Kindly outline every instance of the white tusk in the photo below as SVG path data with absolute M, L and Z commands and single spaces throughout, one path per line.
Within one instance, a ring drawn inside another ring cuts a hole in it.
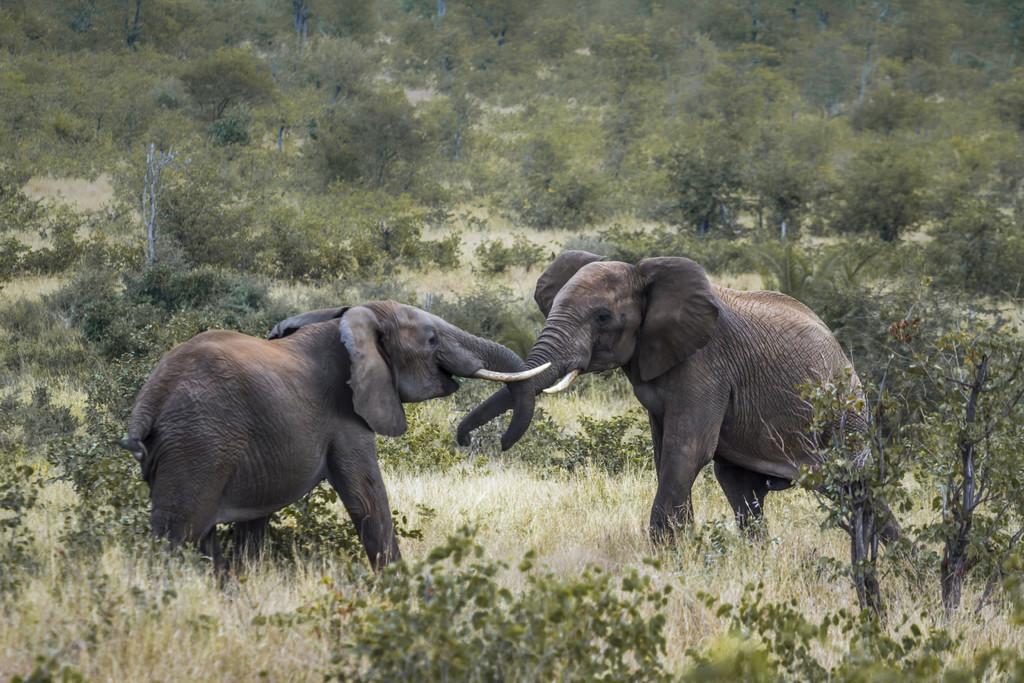
M 546 393 L 552 394 L 561 392 L 567 388 L 579 374 L 579 369 L 576 369 L 566 374 L 557 384 L 543 390 Z
M 519 381 L 531 378 L 541 373 L 551 365 L 550 361 L 534 368 L 523 371 L 512 373 L 506 373 L 485 369 L 481 369 L 472 375 L 473 378 L 480 378 L 494 381 L 509 382 Z

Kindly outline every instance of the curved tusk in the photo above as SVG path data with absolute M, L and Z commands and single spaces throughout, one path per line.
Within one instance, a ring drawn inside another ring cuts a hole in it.
M 512 373 L 506 373 L 485 369 L 481 369 L 472 375 L 473 378 L 477 378 L 503 382 L 510 382 L 519 381 L 531 378 L 545 371 L 552 363 L 547 362 L 534 368 L 523 371 Z
M 546 393 L 552 394 L 561 392 L 567 388 L 579 374 L 580 370 L 576 369 L 566 374 L 557 384 L 543 390 Z

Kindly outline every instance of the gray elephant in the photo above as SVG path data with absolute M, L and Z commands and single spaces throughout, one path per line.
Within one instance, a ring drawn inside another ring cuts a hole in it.
M 124 445 L 139 462 L 150 491 L 152 532 L 174 544 L 193 543 L 213 559 L 218 570 L 227 569 L 214 526 L 234 522 L 233 545 L 250 557 L 260 550 L 270 515 L 302 497 L 325 478 L 336 489 L 353 522 L 372 566 L 377 569 L 400 557 L 387 496 L 376 457 L 374 433 L 397 437 L 407 429 L 403 404 L 452 394 L 459 386 L 452 376 L 508 381 L 525 378 L 523 360 L 503 346 L 476 337 L 418 308 L 387 301 L 308 312 L 278 323 L 267 341 L 229 331 L 207 331 L 170 351 L 155 368 L 136 400 Z
M 794 387 L 812 380 L 838 378 L 850 364 L 828 327 L 807 307 L 782 293 L 767 291 L 738 291 L 711 284 L 700 266 L 685 257 L 648 258 L 636 264 L 605 262 L 602 256 L 571 250 L 558 256 L 537 281 L 535 300 L 548 319 L 527 358 L 529 368 L 550 362 L 550 368 L 531 379 L 506 386 L 469 413 L 460 424 L 456 435 L 461 445 L 468 445 L 471 431 L 511 408 L 516 408 L 514 423 L 501 441 L 507 449 L 522 435 L 522 426 L 530 421 L 518 411 L 534 409 L 528 399 L 541 391 L 560 392 L 579 374 L 622 368 L 650 419 L 658 486 L 650 517 L 652 539 L 671 540 L 675 527 L 692 519 L 691 488 L 700 470 L 710 462 L 741 527 L 762 515 L 766 492 L 790 487 L 802 464 L 810 463 L 806 437 L 811 413 Z

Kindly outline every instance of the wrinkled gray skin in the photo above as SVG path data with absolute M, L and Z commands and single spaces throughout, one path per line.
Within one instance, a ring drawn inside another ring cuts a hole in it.
M 650 532 L 655 541 L 671 540 L 675 528 L 692 519 L 691 489 L 699 471 L 710 462 L 741 526 L 760 516 L 767 491 L 788 488 L 803 464 L 809 464 L 807 433 L 811 413 L 794 387 L 816 379 L 835 378 L 850 364 L 828 327 L 806 307 L 788 296 L 772 291 L 737 291 L 711 284 L 702 269 L 690 259 L 671 257 L 648 258 L 635 265 L 602 261 L 603 257 L 577 250 L 561 254 L 538 279 L 535 299 L 548 319 L 527 358 L 529 368 L 550 361 L 553 366 L 535 377 L 500 390 L 464 418 L 458 429 L 459 444 L 468 445 L 470 432 L 511 407 L 513 394 L 526 384 L 534 395 L 575 369 L 583 373 L 622 368 L 650 418 L 658 485 L 650 517 Z M 521 434 L 513 432 L 501 444 L 508 449 Z
M 336 489 L 353 522 L 372 566 L 377 569 L 400 557 L 387 496 L 376 457 L 374 433 L 397 437 L 407 429 L 403 404 L 452 394 L 459 386 L 452 376 L 470 377 L 483 368 L 505 372 L 524 370 L 523 360 L 503 346 L 475 337 L 422 310 L 388 301 L 310 312 L 280 322 L 267 341 L 229 331 L 206 331 L 171 351 L 156 367 L 137 398 L 124 446 L 138 459 L 151 492 L 153 533 L 174 543 L 194 543 L 222 570 L 227 566 L 217 540 L 215 524 L 234 523 L 234 546 L 250 557 L 259 551 L 271 514 L 301 498 L 325 478 Z

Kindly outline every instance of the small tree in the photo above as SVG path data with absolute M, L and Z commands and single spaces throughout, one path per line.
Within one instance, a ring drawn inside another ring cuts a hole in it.
M 156 151 L 155 144 L 150 144 L 147 154 L 146 166 L 142 196 L 142 214 L 147 234 L 147 246 L 146 251 L 147 261 L 151 266 L 155 260 L 155 249 L 156 241 L 159 235 L 158 226 L 158 202 L 161 189 L 161 179 L 163 168 L 175 160 L 178 153 L 171 148 L 166 153 Z
M 885 394 L 881 389 L 876 394 L 874 415 L 870 415 L 865 392 L 854 380 L 851 368 L 837 378 L 813 383 L 804 389 L 803 396 L 813 413 L 809 438 L 817 465 L 803 471 L 797 482 L 810 489 L 821 502 L 827 516 L 823 524 L 838 527 L 848 534 L 851 540 L 850 571 L 861 609 L 868 609 L 881 617 L 885 612 L 878 579 L 878 541 L 884 534 L 894 537 L 896 526 L 887 502 L 902 496 L 900 484 L 903 475 L 901 462 L 887 457 L 887 439 L 883 436 L 877 418 L 884 406 Z
M 924 527 L 925 539 L 941 544 L 940 576 L 943 603 L 949 615 L 960 606 L 964 579 L 974 568 L 982 567 L 990 574 L 976 611 L 980 611 L 999 582 L 1006 560 L 1013 554 L 1024 533 L 1024 341 L 1016 329 L 999 329 L 975 322 L 970 329 L 959 329 L 946 335 L 933 354 L 926 356 L 911 349 L 911 368 L 922 375 L 939 400 L 924 411 L 917 440 L 919 452 L 914 456 L 924 478 L 938 492 L 931 502 L 937 519 Z

